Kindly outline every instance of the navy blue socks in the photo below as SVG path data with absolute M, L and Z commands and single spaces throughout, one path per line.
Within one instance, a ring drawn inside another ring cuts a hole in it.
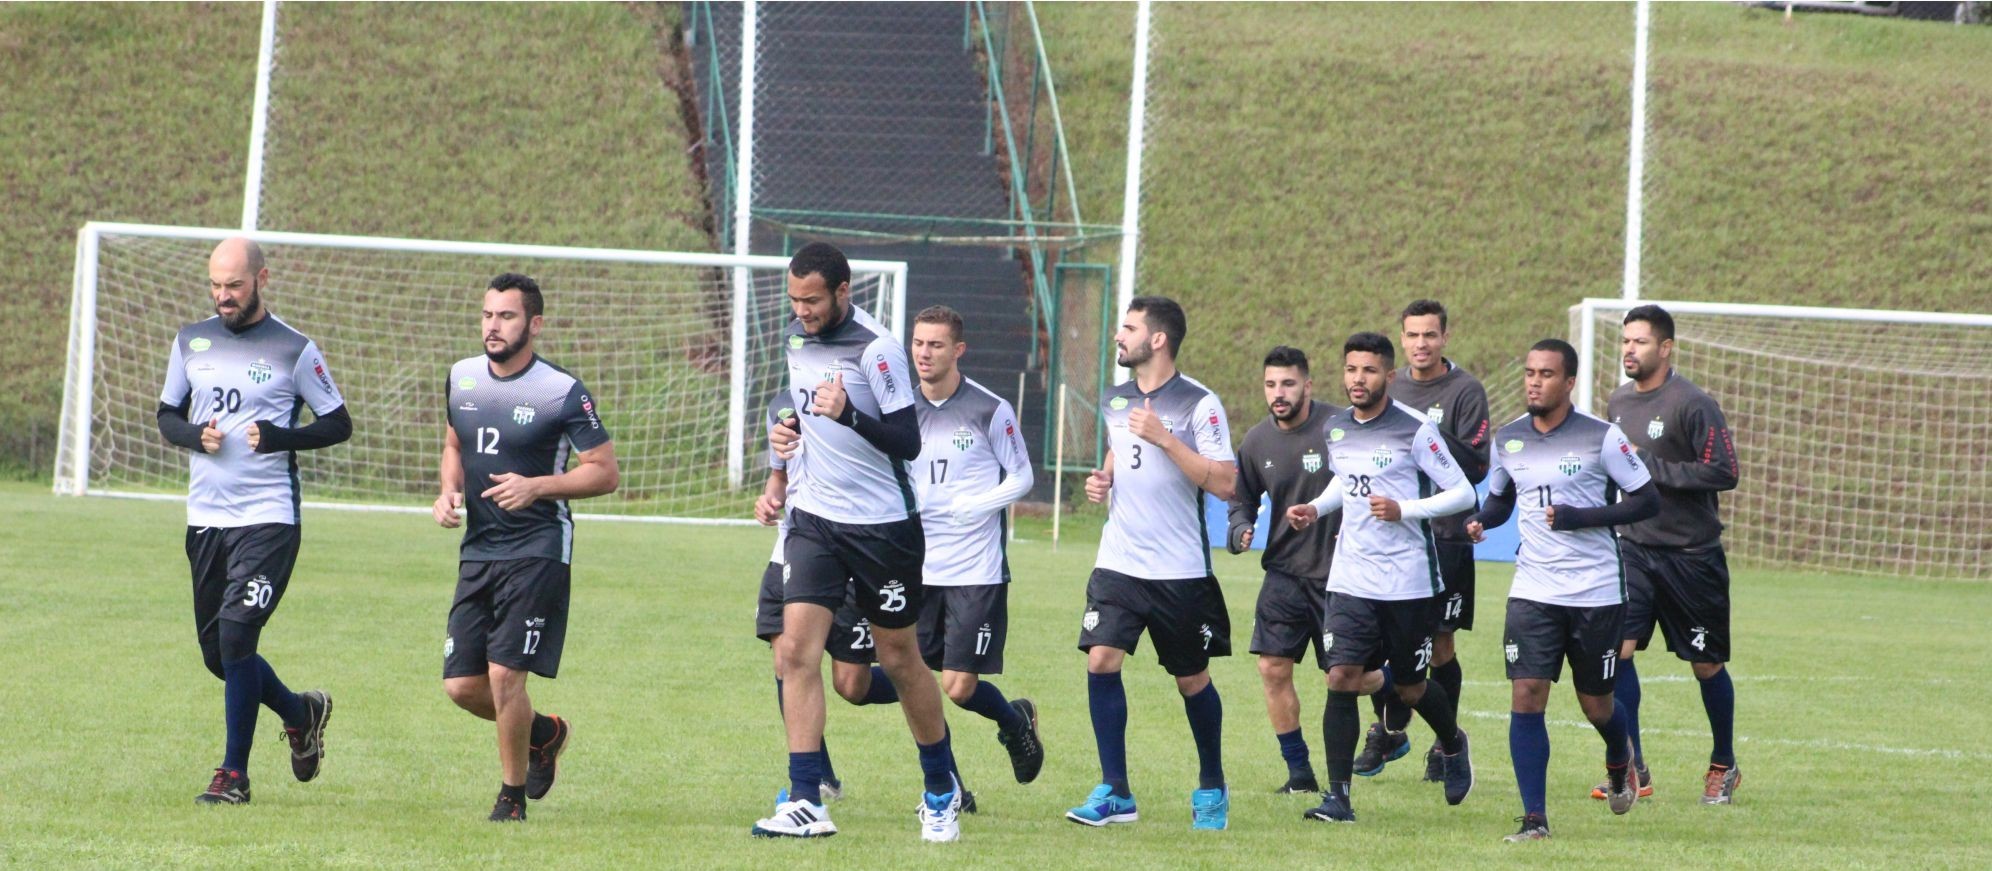
M 1732 681 L 1725 667 L 1710 678 L 1698 681 L 1703 702 L 1711 728 L 1713 744 L 1710 760 L 1712 764 L 1733 768 L 1735 761 L 1733 745 L 1735 699 Z
M 1634 660 L 1630 658 L 1621 658 L 1617 665 L 1617 675 L 1614 694 L 1625 713 L 1627 732 L 1633 744 L 1635 765 L 1643 767 L 1644 762 L 1639 725 L 1639 711 L 1642 695 L 1638 674 Z
M 1199 789 L 1217 789 L 1225 785 L 1221 755 L 1221 737 L 1223 710 L 1220 696 L 1213 683 L 1209 683 L 1198 693 L 1184 697 L 1184 707 L 1198 753 L 1200 766 L 1199 777 Z
M 1127 719 L 1127 702 L 1120 673 L 1088 673 L 1088 698 L 1103 782 L 1110 786 L 1116 796 L 1131 797 L 1127 773 L 1125 738 Z
M 978 714 L 997 723 L 1005 733 L 1012 733 L 1025 728 L 1024 720 L 998 688 L 987 680 L 979 680 L 975 690 L 967 700 L 959 706 L 964 709 Z
M 1525 814 L 1546 815 L 1546 781 L 1550 752 L 1550 745 L 1543 712 L 1528 714 L 1511 712 L 1509 736 L 1511 757 Z
M 1301 729 L 1297 728 L 1291 731 L 1277 735 L 1281 755 L 1287 765 L 1290 775 L 1299 776 L 1303 775 L 1311 777 L 1313 773 L 1309 756 L 1309 749 L 1304 739 Z

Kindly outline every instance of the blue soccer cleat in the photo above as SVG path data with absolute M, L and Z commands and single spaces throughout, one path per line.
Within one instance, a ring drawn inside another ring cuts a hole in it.
M 1228 828 L 1228 791 L 1224 786 L 1213 789 L 1200 789 L 1193 792 L 1191 798 L 1193 817 L 1192 829 L 1200 830 L 1224 830 Z
M 1112 787 L 1102 783 L 1094 789 L 1085 803 L 1068 811 L 1065 818 L 1081 824 L 1094 827 L 1103 827 L 1111 824 L 1136 822 L 1138 818 L 1136 804 L 1131 796 L 1124 797 L 1112 795 Z

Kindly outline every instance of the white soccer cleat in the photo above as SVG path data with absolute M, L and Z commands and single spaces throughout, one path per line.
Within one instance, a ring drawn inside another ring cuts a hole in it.
M 954 788 L 945 795 L 924 794 L 918 812 L 922 840 L 929 842 L 953 842 L 960 838 L 959 818 L 962 792 L 958 780 L 953 780 Z
M 792 837 L 796 838 L 827 837 L 838 833 L 824 806 L 803 800 L 786 800 L 778 802 L 771 817 L 757 821 L 751 831 L 754 837 Z

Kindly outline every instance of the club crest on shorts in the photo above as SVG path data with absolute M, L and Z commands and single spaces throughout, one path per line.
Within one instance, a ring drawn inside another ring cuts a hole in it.
M 454 654 L 454 641 L 453 637 L 446 637 L 445 643 L 443 647 L 443 652 L 446 658 Z
M 1646 430 L 1649 439 L 1659 439 L 1663 434 L 1665 430 L 1664 422 L 1657 418 L 1648 423 Z
M 1322 635 L 1322 647 L 1324 652 L 1331 650 L 1334 642 L 1334 634 L 1331 632 L 1324 632 Z
M 959 427 L 953 432 L 952 443 L 959 451 L 967 451 L 974 443 L 973 432 L 965 427 Z
M 1519 645 L 1513 642 L 1508 642 L 1504 646 L 1506 661 L 1511 664 L 1517 662 L 1519 655 Z
M 1322 466 L 1322 458 L 1320 454 L 1311 450 L 1303 455 L 1302 460 L 1302 464 L 1304 471 L 1311 474 L 1319 471 Z M 1268 468 L 1272 464 L 1268 460 Z
M 523 425 L 531 423 L 534 419 L 536 413 L 534 408 L 529 405 L 520 405 L 513 408 L 512 417 L 516 424 Z
M 1096 610 L 1089 610 L 1084 613 L 1082 621 L 1082 626 L 1084 630 L 1090 631 L 1096 629 L 1099 623 L 1099 612 Z

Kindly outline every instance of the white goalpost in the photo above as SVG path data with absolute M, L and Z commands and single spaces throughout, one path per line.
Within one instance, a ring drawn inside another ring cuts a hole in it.
M 538 279 L 546 293 L 547 321 L 539 352 L 587 382 L 617 443 L 623 483 L 617 494 L 585 503 L 598 516 L 693 523 L 748 523 L 737 489 L 763 460 L 762 405 L 787 386 L 780 332 L 789 321 L 784 257 L 463 242 L 92 222 L 78 233 L 55 489 L 59 493 L 185 499 L 186 457 L 157 436 L 155 416 L 168 348 L 179 327 L 213 315 L 205 284 L 207 255 L 216 241 L 243 234 L 264 246 L 272 275 L 263 300 L 272 312 L 319 343 L 353 415 L 354 435 L 348 444 L 299 457 L 308 506 L 428 511 L 446 418 L 443 384 L 452 361 L 481 353 L 478 317 L 483 287 L 496 273 L 521 271 Z M 853 260 L 852 299 L 900 335 L 904 331 L 906 264 L 898 261 Z
M 1721 497 L 1729 553 L 1765 567 L 1927 577 L 1992 580 L 1992 400 L 1992 315 L 1699 302 L 1587 299 L 1570 309 L 1572 337 L 1581 355 L 1575 405 L 1602 417 L 1608 396 L 1623 380 L 1618 341 L 1620 320 L 1635 305 L 1659 304 L 1676 323 L 1675 369 L 1721 403 L 1741 463 L 1741 484 Z

